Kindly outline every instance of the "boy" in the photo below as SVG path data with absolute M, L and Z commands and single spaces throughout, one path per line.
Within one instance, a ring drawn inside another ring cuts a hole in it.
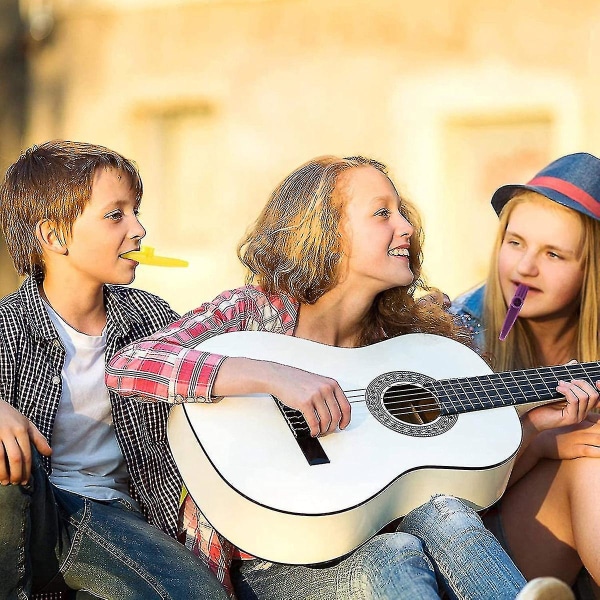
M 84 590 L 95 597 L 136 599 L 161 598 L 227 598 L 218 581 L 200 561 L 170 536 L 175 536 L 181 481 L 166 442 L 167 411 L 163 403 L 118 402 L 104 384 L 105 357 L 113 355 L 121 347 L 166 325 L 178 316 L 164 301 L 151 294 L 122 286 L 133 281 L 137 263 L 122 256 L 138 248 L 145 232 L 137 217 L 142 194 L 142 182 L 134 164 L 111 150 L 90 144 L 56 141 L 29 148 L 8 170 L 0 189 L 0 223 L 17 272 L 27 276 L 19 290 L 0 301 L 0 598 L 29 598 L 33 592 Z

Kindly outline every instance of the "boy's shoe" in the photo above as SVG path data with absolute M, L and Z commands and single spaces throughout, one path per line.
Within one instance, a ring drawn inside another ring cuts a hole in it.
M 575 600 L 574 593 L 568 585 L 559 579 L 552 577 L 541 577 L 530 580 L 517 596 L 515 600 Z

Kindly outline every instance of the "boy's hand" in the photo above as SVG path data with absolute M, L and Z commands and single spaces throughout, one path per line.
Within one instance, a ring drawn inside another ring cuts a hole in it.
M 34 424 L 8 403 L 0 399 L 0 485 L 17 484 L 25 485 L 30 479 L 32 458 L 31 443 L 43 455 L 49 456 L 52 451 L 47 441 Z

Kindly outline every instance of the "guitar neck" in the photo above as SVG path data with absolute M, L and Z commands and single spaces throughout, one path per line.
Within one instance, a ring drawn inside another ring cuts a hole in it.
M 496 373 L 480 376 L 463 378 L 438 380 L 432 386 L 441 406 L 441 413 L 447 415 L 508 406 L 516 406 L 532 403 L 544 404 L 560 399 L 561 395 L 555 390 L 559 380 L 581 379 L 593 384 L 600 379 L 600 362 L 591 362 Z

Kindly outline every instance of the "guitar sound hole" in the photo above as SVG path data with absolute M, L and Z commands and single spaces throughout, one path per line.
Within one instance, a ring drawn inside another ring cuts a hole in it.
M 440 412 L 436 397 L 428 390 L 420 386 L 403 382 L 391 385 L 383 394 L 383 404 L 388 413 L 397 420 L 410 425 L 425 425 L 434 421 L 439 418 Z

